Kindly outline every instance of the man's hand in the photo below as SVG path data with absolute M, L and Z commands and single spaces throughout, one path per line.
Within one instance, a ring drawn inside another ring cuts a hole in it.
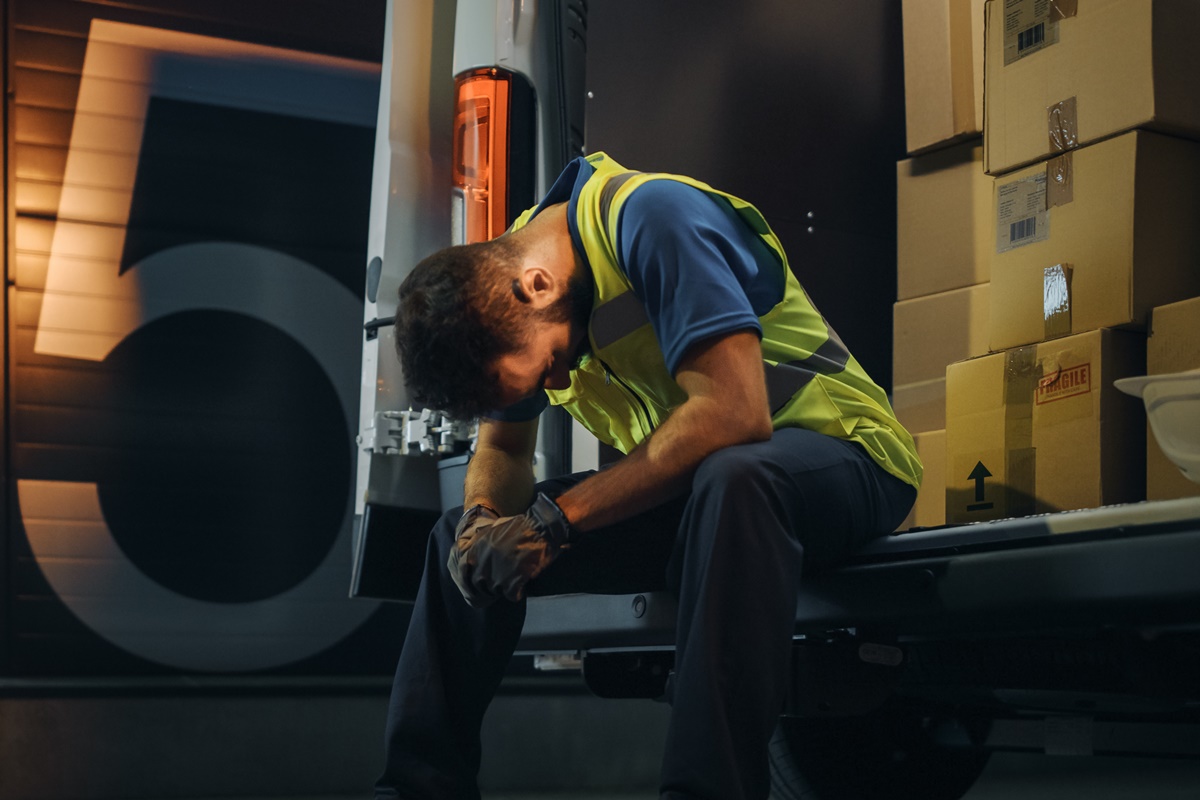
M 459 577 L 461 570 L 459 562 L 462 552 L 469 548 L 475 537 L 478 527 L 483 524 L 487 524 L 500 518 L 498 513 L 487 505 L 477 504 L 464 512 L 457 523 L 455 531 L 455 546 L 452 550 L 447 565 L 450 573 L 465 596 L 473 606 L 486 606 L 487 602 L 472 602 L 472 598 L 467 595 L 467 590 Z
M 477 518 L 465 523 L 460 519 L 458 538 L 446 564 L 450 574 L 467 602 L 474 607 L 485 607 L 501 597 L 514 602 L 523 598 L 526 583 L 541 573 L 570 543 L 570 525 L 555 501 L 540 493 L 526 514 L 496 519 Z

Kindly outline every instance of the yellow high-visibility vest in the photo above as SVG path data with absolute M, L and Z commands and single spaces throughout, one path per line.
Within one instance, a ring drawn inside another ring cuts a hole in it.
M 751 204 L 685 176 L 629 171 L 601 152 L 586 158 L 596 171 L 581 190 L 575 210 L 578 231 L 594 278 L 594 301 L 588 332 L 592 353 L 571 375 L 573 383 L 565 390 L 546 390 L 551 403 L 564 408 L 599 439 L 626 453 L 647 437 L 687 397 L 668 370 L 643 305 L 618 263 L 617 226 L 623 203 L 636 188 L 652 180 L 670 179 L 690 185 L 728 203 L 775 255 L 785 275 L 784 299 L 759 318 L 763 331 L 761 342 L 773 427 L 801 427 L 860 444 L 885 471 L 918 488 L 923 470 L 912 437 L 895 418 L 885 392 L 873 382 L 813 305 L 788 266 L 783 247 L 763 217 Z M 533 217 L 533 208 L 521 215 L 512 228 L 520 228 Z

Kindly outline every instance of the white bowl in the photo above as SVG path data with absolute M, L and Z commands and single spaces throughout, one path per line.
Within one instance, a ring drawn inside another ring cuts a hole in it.
M 1125 378 L 1114 381 L 1114 386 L 1121 391 L 1143 399 L 1151 429 L 1162 451 L 1182 472 L 1191 481 L 1200 483 L 1200 368 L 1183 372 Z

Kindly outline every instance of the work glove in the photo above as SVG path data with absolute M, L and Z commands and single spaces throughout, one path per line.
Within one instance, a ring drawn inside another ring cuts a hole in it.
M 490 507 L 482 504 L 476 504 L 462 513 L 455 529 L 455 545 L 451 549 L 447 564 L 447 568 L 452 578 L 469 603 L 477 608 L 486 605 L 492 600 L 482 596 L 472 598 L 468 593 L 471 589 L 461 578 L 468 566 L 461 561 L 462 555 L 473 543 L 478 525 L 489 523 L 500 518 L 500 514 Z
M 501 518 L 499 513 L 490 507 L 483 504 L 476 504 L 462 514 L 456 526 L 455 533 L 456 542 L 465 536 L 473 537 L 475 528 L 480 524 Z
M 475 608 L 485 607 L 501 597 L 516 602 L 524 596 L 525 585 L 543 571 L 562 551 L 570 547 L 571 527 L 557 504 L 544 494 L 539 494 L 532 506 L 522 515 L 490 519 L 482 517 L 482 513 L 473 520 L 459 523 L 460 533 L 448 559 L 447 567 L 452 578 L 468 603 Z

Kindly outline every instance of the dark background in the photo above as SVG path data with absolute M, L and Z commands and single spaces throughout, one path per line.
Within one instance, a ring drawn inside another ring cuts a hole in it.
M 896 296 L 896 162 L 904 157 L 904 96 L 900 3 L 875 0 L 753 0 L 736 4 L 711 0 L 684 3 L 611 0 L 592 4 L 589 28 L 587 147 L 590 151 L 603 150 L 631 169 L 685 173 L 756 204 L 781 238 L 798 279 L 865 368 L 886 390 L 891 388 L 892 305 Z

